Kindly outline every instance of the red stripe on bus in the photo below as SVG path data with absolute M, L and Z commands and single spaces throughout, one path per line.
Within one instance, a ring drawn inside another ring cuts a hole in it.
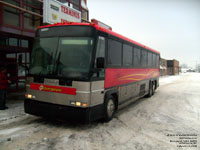
M 48 92 L 52 92 L 65 94 L 76 95 L 76 89 L 74 88 L 63 87 L 59 86 L 55 86 L 40 84 L 31 83 L 30 85 L 30 89 L 35 90 L 45 91 Z
M 140 69 L 142 68 L 134 69 L 129 69 L 111 68 L 107 68 L 105 72 L 105 88 L 110 88 L 110 87 L 122 85 L 132 83 L 138 81 L 140 81 L 152 78 L 158 77 L 160 76 L 159 69 Z

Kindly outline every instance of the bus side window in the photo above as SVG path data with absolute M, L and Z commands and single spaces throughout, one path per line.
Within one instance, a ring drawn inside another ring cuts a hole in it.
M 156 54 L 153 54 L 153 68 L 156 68 Z
M 144 67 L 142 68 L 147 67 L 147 51 L 143 49 L 141 51 L 141 67 Z
M 135 47 L 134 48 L 134 54 L 133 61 L 134 67 L 140 67 L 140 53 L 141 53 L 140 49 L 139 49 Z
M 153 54 L 150 52 L 148 52 L 148 67 L 152 68 L 153 64 L 153 58 L 152 60 Z
M 96 58 L 101 57 L 105 58 L 105 38 L 101 36 L 98 37 L 97 49 L 96 54 Z
M 107 62 L 110 68 L 111 67 L 121 67 L 122 61 L 122 43 L 116 40 L 112 39 L 108 39 L 108 55 Z
M 159 60 L 160 62 L 159 58 L 159 55 L 156 55 L 156 68 L 160 67 L 159 66 Z
M 132 55 L 133 51 L 132 53 L 133 49 L 132 51 L 132 46 L 126 45 L 128 44 L 123 44 L 123 66 L 126 67 L 132 67 L 132 62 L 133 58 L 132 60 L 133 53 Z
M 99 36 L 98 39 L 96 52 L 95 65 L 95 69 L 97 65 L 97 58 L 102 57 L 100 58 L 105 58 L 105 38 L 101 36 Z M 101 69 L 99 72 L 99 77 L 105 77 L 104 69 Z

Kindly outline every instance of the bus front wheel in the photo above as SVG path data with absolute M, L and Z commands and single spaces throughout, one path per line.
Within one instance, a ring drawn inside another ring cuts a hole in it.
M 107 122 L 111 120 L 112 120 L 113 117 L 116 111 L 116 105 L 115 100 L 113 96 L 108 96 L 110 97 L 106 98 L 104 105 L 104 121 Z

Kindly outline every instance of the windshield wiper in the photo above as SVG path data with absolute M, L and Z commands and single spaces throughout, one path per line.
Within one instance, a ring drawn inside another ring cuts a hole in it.
M 58 57 L 55 62 L 55 64 L 53 68 L 53 75 L 57 75 L 58 73 L 58 66 L 60 62 L 61 52 L 59 52 Z

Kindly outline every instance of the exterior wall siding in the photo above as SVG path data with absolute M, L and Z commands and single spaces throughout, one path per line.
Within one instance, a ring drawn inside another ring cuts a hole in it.
M 163 76 L 167 75 L 167 60 L 166 60 L 162 58 L 161 58 L 160 62 L 161 60 L 160 65 L 160 75 Z
M 178 61 L 174 59 L 172 60 L 167 60 L 167 75 L 175 75 L 179 74 L 179 61 Z

